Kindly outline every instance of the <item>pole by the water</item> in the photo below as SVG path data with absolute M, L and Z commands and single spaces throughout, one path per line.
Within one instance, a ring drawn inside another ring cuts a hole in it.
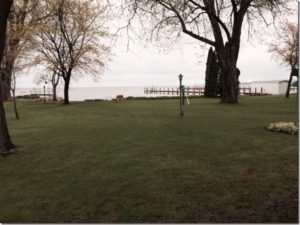
M 46 102 L 46 96 L 45 89 L 45 85 L 43 86 L 44 90 L 44 102 Z
M 183 93 L 181 92 L 183 92 L 182 88 L 183 90 L 182 85 L 182 81 L 183 75 L 181 74 L 178 76 L 180 85 L 179 87 L 180 97 L 180 118 L 182 118 L 184 114 L 183 109 Z

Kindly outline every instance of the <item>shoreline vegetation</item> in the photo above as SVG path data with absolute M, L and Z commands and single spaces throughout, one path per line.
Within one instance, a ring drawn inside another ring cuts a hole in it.
M 163 99 L 159 101 L 139 100 L 132 100 L 119 104 L 110 101 L 96 102 L 73 102 L 67 108 L 60 105 L 29 101 L 18 101 L 21 120 L 15 120 L 11 101 L 5 104 L 9 127 L 16 145 L 21 145 L 17 154 L 0 159 L 0 177 L 2 185 L 0 195 L 0 202 L 6 202 L 0 205 L 0 221 L 6 223 L 246 223 L 296 223 L 298 219 L 298 140 L 297 136 L 265 131 L 265 127 L 275 121 L 297 121 L 297 99 L 293 96 L 287 100 L 284 96 L 267 96 L 257 97 L 241 96 L 239 104 L 232 106 L 218 104 L 219 99 L 197 98 L 191 100 L 191 104 L 184 107 L 185 117 L 180 120 L 178 99 Z
M 139 97 L 131 96 L 127 96 L 129 97 L 125 97 L 124 100 L 160 100 L 175 99 L 179 99 L 179 96 L 159 96 L 151 97 L 137 96 Z M 17 99 L 22 100 L 28 100 L 43 101 L 44 99 L 42 95 L 32 94 L 28 95 L 20 95 L 16 97 Z M 75 102 L 94 102 L 109 101 L 113 101 L 113 99 L 86 99 L 82 101 L 72 101 Z M 202 98 L 206 98 L 203 96 L 188 96 L 188 99 L 193 99 Z M 64 101 L 60 99 L 58 102 L 58 103 Z M 46 101 L 49 102 L 48 95 Z M 52 102 L 54 101 L 49 101 Z
M 128 96 L 123 99 L 125 100 L 160 100 L 175 99 L 179 99 L 179 96 L 158 96 L 152 97 L 154 96 L 149 97 L 145 96 Z M 35 94 L 32 94 L 28 95 L 22 95 L 16 96 L 17 99 L 22 100 L 34 100 L 43 101 L 43 96 L 41 95 Z M 98 98 L 100 99 L 94 98 L 86 99 L 85 99 L 82 101 L 77 100 L 72 102 L 96 102 L 107 101 L 111 101 L 114 99 L 104 99 Z M 187 96 L 188 99 L 199 99 L 206 98 L 208 97 L 202 96 Z M 269 96 L 273 96 L 271 95 L 248 95 L 251 97 L 256 97 Z M 208 98 L 215 99 L 221 99 L 218 97 L 210 97 Z M 275 96 L 279 97 L 282 95 L 275 95 Z M 59 98 L 60 99 L 58 102 L 64 101 Z M 49 100 L 47 95 L 47 97 L 47 103 Z M 293 96 L 295 96 L 295 94 L 290 94 Z

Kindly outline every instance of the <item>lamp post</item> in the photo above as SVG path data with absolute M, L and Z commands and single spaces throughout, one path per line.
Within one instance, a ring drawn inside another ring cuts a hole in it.
M 180 85 L 179 87 L 180 93 L 180 118 L 182 118 L 184 114 L 183 109 L 183 105 L 182 107 L 183 103 L 183 95 L 182 90 L 183 92 L 182 87 L 182 83 L 183 75 L 181 74 L 178 76 Z
M 44 104 L 46 101 L 46 89 L 47 81 L 45 81 L 44 88 Z

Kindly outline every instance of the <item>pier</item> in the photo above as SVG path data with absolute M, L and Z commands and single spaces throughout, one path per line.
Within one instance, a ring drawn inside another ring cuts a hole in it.
M 160 94 L 175 95 L 179 95 L 180 93 L 179 87 L 177 88 L 171 88 L 167 87 L 161 88 L 155 87 L 152 87 L 148 88 L 144 88 L 144 93 L 147 94 Z M 185 90 L 185 95 L 192 96 L 200 96 L 204 95 L 204 88 L 198 87 L 186 87 Z
M 162 87 L 151 87 L 149 88 L 144 88 L 144 93 L 147 94 L 153 94 L 172 95 L 178 95 L 180 94 L 179 87 L 178 88 Z M 243 87 L 239 87 L 238 95 L 243 95 L 258 96 L 265 95 L 269 95 L 267 92 L 266 94 L 264 90 L 262 87 L 260 88 Z M 204 94 L 205 88 L 201 87 L 191 87 L 187 86 L 189 87 L 185 87 L 185 95 L 188 96 L 203 96 Z

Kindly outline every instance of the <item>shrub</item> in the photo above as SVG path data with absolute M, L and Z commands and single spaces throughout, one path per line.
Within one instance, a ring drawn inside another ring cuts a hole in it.
M 23 95 L 15 97 L 18 99 L 39 99 L 40 97 L 40 96 L 36 94 L 32 94 L 30 95 Z
M 299 134 L 298 133 L 298 124 L 295 122 L 273 122 L 275 123 L 271 123 L 267 128 L 268 131 L 279 132 L 295 135 Z

